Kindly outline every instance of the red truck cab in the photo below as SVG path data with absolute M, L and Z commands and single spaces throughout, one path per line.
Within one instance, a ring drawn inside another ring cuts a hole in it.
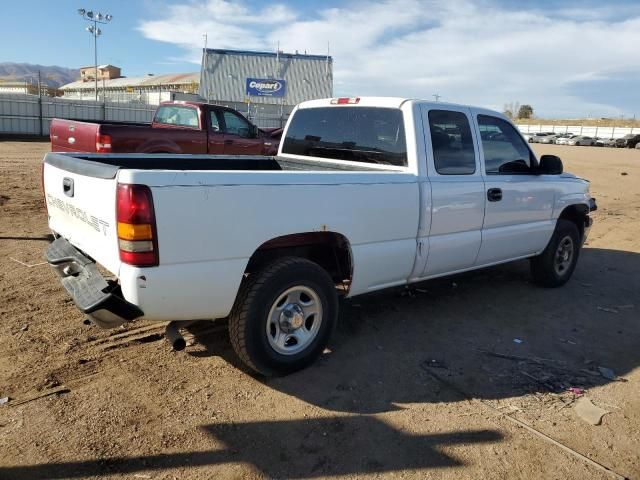
M 157 109 L 152 124 L 148 125 L 119 122 L 86 122 L 73 120 L 53 119 L 50 131 L 52 151 L 104 153 L 159 153 L 249 155 L 276 155 L 281 129 L 271 131 L 259 129 L 238 112 L 230 108 L 198 102 L 175 101 L 162 103 Z

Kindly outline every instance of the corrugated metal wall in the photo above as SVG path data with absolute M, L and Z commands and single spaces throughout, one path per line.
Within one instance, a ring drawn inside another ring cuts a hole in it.
M 203 52 L 203 59 L 200 84 L 200 95 L 212 101 L 221 102 L 246 102 L 246 78 L 253 78 L 286 80 L 285 96 L 281 98 L 271 97 L 251 97 L 251 102 L 256 104 L 278 106 L 282 105 L 289 106 L 289 110 L 298 103 L 308 100 L 331 97 L 333 92 L 333 62 L 331 57 L 310 55 L 258 52 L 248 52 L 210 49 Z M 276 111 L 268 113 L 280 113 Z
M 0 132 L 5 134 L 48 135 L 51 118 L 62 118 L 82 120 L 90 120 L 123 121 L 141 123 L 151 123 L 156 106 L 150 105 L 130 104 L 71 100 L 59 98 L 42 97 L 42 113 L 40 113 L 40 102 L 38 96 L 28 95 L 0 94 Z

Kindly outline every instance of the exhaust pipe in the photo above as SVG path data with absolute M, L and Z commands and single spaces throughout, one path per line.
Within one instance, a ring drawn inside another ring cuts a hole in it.
M 186 346 L 186 342 L 179 330 L 179 324 L 182 323 L 182 328 L 188 325 L 192 322 L 183 322 L 171 321 L 167 326 L 165 332 L 165 337 L 172 347 L 174 351 L 180 351 L 184 350 Z

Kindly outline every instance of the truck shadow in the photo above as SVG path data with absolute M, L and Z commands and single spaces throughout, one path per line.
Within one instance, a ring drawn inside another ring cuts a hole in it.
M 51 479 L 92 477 L 117 473 L 121 474 L 174 468 L 195 467 L 247 461 L 269 478 L 306 478 L 399 471 L 405 469 L 440 468 L 464 465 L 464 462 L 440 451 L 443 447 L 467 444 L 487 444 L 500 441 L 503 437 L 498 431 L 484 430 L 415 435 L 404 433 L 371 416 L 348 416 L 301 420 L 211 424 L 200 427 L 225 447 L 215 450 L 160 454 L 141 457 L 113 457 L 102 460 L 75 461 L 26 466 L 0 467 L 0 477 L 15 480 L 41 478 Z M 338 451 L 339 455 L 329 454 Z
M 461 391 L 474 398 L 491 399 L 509 398 L 536 392 L 562 392 L 573 386 L 588 388 L 610 382 L 598 369 L 602 365 L 622 377 L 640 364 L 640 353 L 636 340 L 640 332 L 637 318 L 640 301 L 640 254 L 631 252 L 585 248 L 572 280 L 562 288 L 544 289 L 531 283 L 527 261 L 421 283 L 408 289 L 400 288 L 356 298 L 343 303 L 338 329 L 329 349 L 313 367 L 287 377 L 268 379 L 256 377 L 267 386 L 328 410 L 364 414 L 398 410 L 405 403 L 461 401 Z M 203 355 L 219 355 L 251 375 L 238 361 L 225 333 L 197 339 L 207 348 Z
M 325 413 L 317 418 L 251 422 L 225 422 L 202 425 L 216 448 L 181 452 L 0 467 L 0 478 L 22 479 L 41 478 L 77 478 L 242 463 L 248 464 L 269 478 L 309 478 L 399 472 L 409 469 L 438 469 L 465 465 L 465 461 L 445 447 L 465 444 L 479 447 L 502 441 L 505 437 L 497 430 L 461 430 L 436 433 L 408 433 L 371 414 L 402 409 L 408 403 L 462 402 L 469 397 L 492 400 L 576 386 L 590 387 L 611 381 L 597 374 L 597 366 L 606 366 L 622 377 L 639 365 L 637 309 L 640 302 L 640 253 L 587 248 L 571 282 L 561 289 L 545 290 L 531 284 L 526 261 L 417 285 L 410 289 L 393 289 L 344 302 L 340 325 L 328 352 L 312 367 L 287 377 L 271 379 L 259 378 L 263 385 L 322 408 Z M 193 355 L 219 355 L 249 374 L 239 363 L 223 330 L 201 335 L 194 329 L 199 345 L 186 351 Z

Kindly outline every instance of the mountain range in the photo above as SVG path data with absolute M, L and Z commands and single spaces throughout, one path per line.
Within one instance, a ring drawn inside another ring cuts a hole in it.
M 79 70 L 75 69 L 57 66 L 47 66 L 25 63 L 1 62 L 0 65 L 0 81 L 31 81 L 35 84 L 38 80 L 38 71 L 41 71 L 41 81 L 51 87 L 56 88 L 79 79 Z

